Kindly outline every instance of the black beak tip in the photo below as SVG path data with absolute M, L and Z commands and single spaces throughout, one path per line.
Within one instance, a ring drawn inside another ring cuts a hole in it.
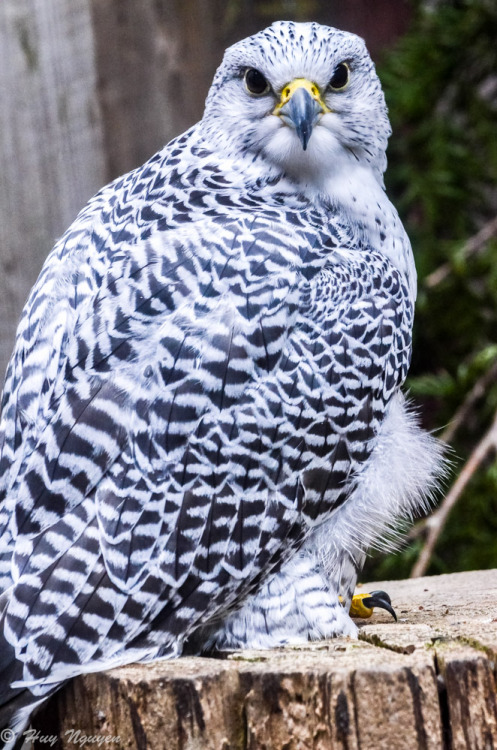
M 311 135 L 307 133 L 303 133 L 298 135 L 301 142 L 303 150 L 306 151 L 310 136 Z
M 371 592 L 370 596 L 363 599 L 363 603 L 366 607 L 371 608 L 375 607 L 383 609 L 390 613 L 397 623 L 397 616 L 391 604 L 391 600 L 389 595 L 385 591 L 377 590 Z

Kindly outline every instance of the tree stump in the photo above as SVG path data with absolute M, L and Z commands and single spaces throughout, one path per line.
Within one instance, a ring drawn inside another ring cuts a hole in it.
M 343 638 L 273 651 L 246 651 L 219 658 L 188 658 L 131 666 L 77 678 L 60 691 L 36 718 L 35 729 L 39 736 L 34 748 L 48 747 L 49 738 L 57 738 L 57 747 L 65 749 L 90 745 L 141 750 L 361 750 L 492 748 L 497 747 L 497 712 L 495 666 L 497 647 L 497 570 L 377 583 L 362 587 L 366 590 L 382 588 L 390 593 L 400 621 L 396 624 L 387 613 L 377 610 L 371 619 L 361 624 L 359 641 Z

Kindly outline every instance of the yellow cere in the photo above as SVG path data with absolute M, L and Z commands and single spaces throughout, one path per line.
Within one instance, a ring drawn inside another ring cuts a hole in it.
M 297 89 L 302 88 L 306 89 L 311 95 L 320 105 L 322 107 L 323 111 L 327 113 L 331 111 L 326 105 L 322 97 L 318 86 L 307 79 L 303 78 L 296 78 L 283 87 L 281 94 L 280 101 L 273 111 L 273 114 L 277 115 L 282 107 L 289 101 Z

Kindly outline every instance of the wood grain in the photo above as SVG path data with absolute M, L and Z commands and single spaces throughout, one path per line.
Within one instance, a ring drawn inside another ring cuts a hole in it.
M 89 0 L 2 0 L 0 7 L 0 293 L 0 367 L 3 372 L 12 348 L 15 330 L 22 307 L 47 255 L 57 238 L 66 228 L 89 198 L 105 182 L 100 113 L 96 93 L 93 40 Z
M 64 688 L 37 718 L 36 727 L 46 735 L 58 735 L 61 749 L 74 747 L 74 730 L 87 737 L 121 738 L 112 746 L 132 750 L 354 750 L 365 748 L 387 750 L 491 748 L 497 746 L 497 717 L 495 667 L 497 648 L 497 570 L 372 584 L 364 589 L 381 588 L 389 591 L 400 619 L 397 624 L 381 611 L 361 625 L 360 640 L 341 639 L 281 650 L 235 653 L 224 659 L 190 657 L 143 666 L 136 665 L 78 678 Z

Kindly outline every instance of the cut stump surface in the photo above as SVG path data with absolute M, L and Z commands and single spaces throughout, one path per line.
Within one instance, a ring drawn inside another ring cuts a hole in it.
M 344 638 L 277 650 L 236 652 L 223 659 L 189 657 L 146 665 L 136 665 L 80 677 L 72 681 L 52 699 L 34 721 L 40 738 L 34 748 L 47 747 L 47 737 L 57 737 L 57 748 L 106 747 L 133 750 L 387 750 L 497 748 L 497 713 L 495 659 L 497 652 L 497 569 L 366 585 L 361 590 L 385 589 L 390 595 L 400 621 L 396 624 L 387 613 L 377 610 L 371 619 L 361 624 L 359 641 Z

